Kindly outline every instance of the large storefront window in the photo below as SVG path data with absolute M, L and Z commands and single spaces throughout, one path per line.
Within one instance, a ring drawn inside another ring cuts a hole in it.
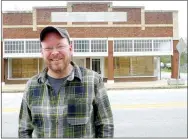
M 147 56 L 145 57 L 132 57 L 131 60 L 131 69 L 132 69 L 131 73 L 133 73 L 130 75 L 135 76 L 153 76 L 154 74 L 154 57 L 151 57 Z
M 41 59 L 34 58 L 36 59 L 14 59 L 10 60 L 9 69 L 10 67 L 9 72 L 9 74 L 11 78 L 29 78 L 37 74 L 41 71 L 43 70 L 43 60 Z
M 118 77 L 135 76 L 154 76 L 154 58 L 152 57 L 146 56 L 148 57 L 114 57 L 114 77 Z M 104 69 L 105 73 L 105 77 L 108 77 L 108 59 L 106 56 L 105 61 L 105 67 Z

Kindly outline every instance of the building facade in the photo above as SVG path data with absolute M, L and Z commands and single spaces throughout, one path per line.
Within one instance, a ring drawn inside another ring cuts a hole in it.
M 51 7 L 33 7 L 33 11 L 11 12 L 3 12 L 3 35 L 1 51 L 2 49 L 2 81 L 7 84 L 24 83 L 32 76 L 39 73 L 45 67 L 40 52 L 40 46 L 39 35 L 41 30 L 45 27 L 50 25 L 67 29 L 70 35 L 73 48 L 73 60 L 79 65 L 96 71 L 102 76 L 105 82 L 111 83 L 121 81 L 145 81 L 158 80 L 160 77 L 160 56 L 170 55 L 172 60 L 172 78 L 177 78 L 178 60 L 178 53 L 176 49 L 176 45 L 179 39 L 178 32 L 178 11 L 149 11 L 140 6 L 113 6 L 112 2 L 68 2 L 67 6 Z

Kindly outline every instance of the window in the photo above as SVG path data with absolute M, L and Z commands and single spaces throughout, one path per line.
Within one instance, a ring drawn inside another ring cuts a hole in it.
M 171 49 L 171 40 L 153 40 L 154 51 L 170 51 Z
M 40 41 L 26 41 L 26 53 L 40 53 Z
M 29 78 L 37 74 L 38 74 L 38 59 L 12 59 L 12 78 Z
M 107 52 L 107 41 L 105 40 L 91 40 L 91 52 Z
M 152 51 L 152 40 L 134 40 L 134 50 L 135 52 L 139 52 Z
M 89 52 L 89 40 L 74 40 L 73 44 L 74 50 L 74 52 Z
M 23 53 L 24 51 L 24 41 L 5 41 L 4 44 L 5 48 L 4 46 L 5 50 L 3 51 L 6 53 Z
M 132 46 L 133 48 L 132 44 L 132 40 L 114 40 L 114 52 L 132 52 Z

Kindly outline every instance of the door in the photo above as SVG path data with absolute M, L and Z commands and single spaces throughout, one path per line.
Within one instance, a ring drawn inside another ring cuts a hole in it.
M 96 71 L 97 73 L 101 74 L 101 65 L 100 61 L 101 63 L 100 59 L 92 59 L 92 70 Z

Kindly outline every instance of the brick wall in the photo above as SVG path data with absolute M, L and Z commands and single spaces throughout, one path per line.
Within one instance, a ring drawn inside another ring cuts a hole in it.
M 115 24 L 141 24 L 141 8 L 113 8 L 113 12 L 127 12 L 127 22 L 112 22 Z
M 86 38 L 95 37 L 93 38 L 108 37 L 172 37 L 173 35 L 173 28 L 171 27 L 165 27 L 167 28 L 161 27 L 146 27 L 145 30 L 141 30 L 141 28 L 137 27 L 132 27 L 134 28 L 128 27 L 129 28 L 123 27 L 113 27 L 115 28 L 107 27 L 102 27 L 104 28 L 98 27 L 91 27 L 93 28 L 85 27 L 79 27 L 81 28 L 73 27 L 67 27 L 69 28 L 65 28 L 69 31 L 71 37 L 74 38 Z M 12 28 L 14 29 L 4 29 L 3 36 L 5 38 L 12 38 L 10 39 L 17 38 L 38 38 L 41 30 L 43 29 L 39 27 L 37 31 L 32 31 L 32 28 L 22 28 L 18 29 Z
M 173 17 L 172 12 L 145 12 L 145 23 L 148 24 L 173 24 Z
M 101 4 L 99 3 L 100 4 L 93 3 L 95 4 L 90 3 L 84 4 L 85 3 L 81 4 L 82 3 L 78 4 L 72 4 L 72 12 L 107 12 L 108 10 L 108 3 Z
M 44 9 L 36 9 L 37 19 L 37 24 L 41 24 L 39 25 L 44 24 L 49 24 L 47 25 L 53 24 L 59 24 L 57 25 L 62 24 L 68 24 L 66 22 L 56 23 L 55 22 L 51 23 L 51 12 L 67 12 L 67 8 L 49 8 L 51 9 L 47 8 L 42 8 Z
M 32 23 L 32 13 L 3 13 L 3 25 L 32 25 L 33 21 Z

